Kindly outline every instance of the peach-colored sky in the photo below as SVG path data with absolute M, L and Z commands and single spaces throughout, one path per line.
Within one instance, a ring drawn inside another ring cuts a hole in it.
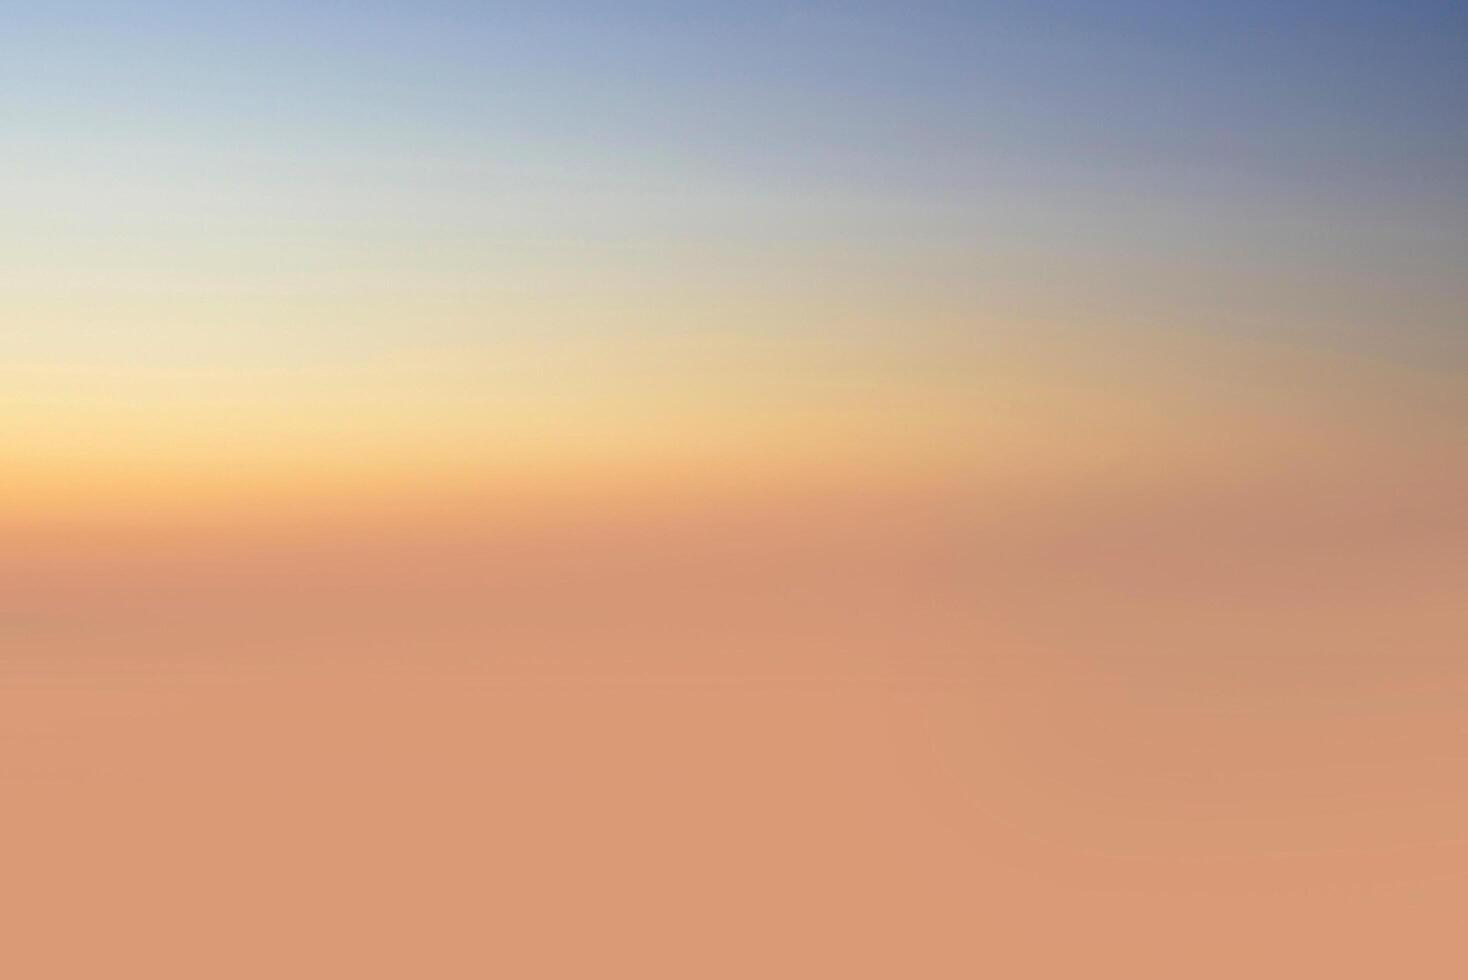
M 10 924 L 0 966 L 23 977 L 518 976 L 1166 977 L 1455 975 L 1468 859 L 1463 639 L 1468 633 L 1468 476 L 1460 392 L 1442 370 L 1314 348 L 1046 323 L 994 327 L 984 341 L 902 337 L 576 336 L 320 364 L 65 358 L 6 364 L 0 571 L 0 915 Z
M 1462 978 L 1468 889 L 1468 448 L 1464 20 L 1454 5 L 1417 2 L 704 3 L 330 4 L 86 0 L 11 6 L 0 45 L 0 978 L 1028 978 Z

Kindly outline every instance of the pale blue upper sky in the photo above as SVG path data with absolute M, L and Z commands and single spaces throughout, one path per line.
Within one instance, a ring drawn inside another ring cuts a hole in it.
M 1461 351 L 1468 262 L 1468 5 L 1445 2 L 1202 2 L 1046 0 L 1032 3 L 537 3 L 55 2 L 8 9 L 0 49 L 0 201 L 11 217 L 0 237 L 12 289 L 62 289 L 59 268 L 85 289 L 139 274 L 125 257 L 175 246 L 180 283 L 222 233 L 279 249 L 280 277 L 294 264 L 320 277 L 391 268 L 406 281 L 487 275 L 482 253 L 442 245 L 495 243 L 496 253 L 570 252 L 581 275 L 703 267 L 702 277 L 772 281 L 792 266 L 860 293 L 844 262 L 854 252 L 928 270 L 911 288 L 988 295 L 1001 311 L 1043 307 L 1042 293 L 1116 317 L 1175 321 L 1179 328 L 1297 331 L 1414 355 Z

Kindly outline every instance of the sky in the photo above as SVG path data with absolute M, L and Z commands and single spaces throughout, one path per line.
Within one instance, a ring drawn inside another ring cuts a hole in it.
M 1441 1 L 629 2 L 56 2 L 10 4 L 0 26 L 0 800 L 0 907 L 26 938 L 0 951 L 0 972 L 34 977 L 129 976 L 1014 976 L 1463 975 L 1457 920 L 1468 871 L 1464 636 L 1468 634 L 1468 6 Z
M 1425 399 L 1451 396 L 1462 361 L 1465 149 L 1461 11 L 1451 4 L 778 5 L 548 4 L 498 10 L 480 5 L 78 4 L 30 5 L 8 19 L 3 91 L 6 231 L 0 363 L 10 379 L 23 470 L 91 433 L 106 446 L 76 446 L 70 455 L 147 469 L 160 451 L 183 470 L 212 467 L 207 445 L 243 439 L 242 466 L 295 450 L 314 456 L 333 435 L 388 470 L 414 466 L 411 450 L 447 427 L 447 455 L 522 465 L 523 442 L 569 443 L 547 452 L 569 461 L 604 422 L 622 452 L 675 461 L 712 433 L 769 448 L 779 427 L 790 441 L 930 443 L 910 432 L 1002 413 L 977 389 L 1053 383 L 1080 397 L 1090 372 L 1094 410 L 1125 413 L 1141 388 L 1187 389 L 1218 362 L 1292 363 L 1332 392 L 1357 373 Z M 1209 392 L 1231 410 L 1250 395 Z M 868 434 L 896 413 L 900 432 Z

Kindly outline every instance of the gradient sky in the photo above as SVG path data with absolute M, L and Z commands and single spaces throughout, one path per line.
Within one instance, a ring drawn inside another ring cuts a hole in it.
M 507 460 L 549 441 L 558 460 L 609 440 L 630 455 L 677 457 L 712 439 L 831 444 L 935 442 L 910 433 L 940 428 L 941 454 L 959 456 L 977 418 L 998 426 L 1016 383 L 1066 388 L 1092 412 L 1125 412 L 1150 385 L 1187 388 L 1222 357 L 1254 367 L 1301 357 L 1336 390 L 1358 362 L 1400 391 L 1450 391 L 1462 367 L 1468 118 L 1461 7 L 1433 3 L 1031 4 L 534 4 L 32 4 L 8 14 L 0 78 L 0 152 L 4 152 L 0 360 L 21 467 L 95 432 L 83 456 L 197 455 L 232 439 L 246 458 L 318 451 L 329 436 L 406 467 L 406 448 L 447 427 L 452 456 Z
M 0 16 L 0 922 L 0 975 L 39 980 L 230 977 L 1042 978 L 1463 977 L 1468 877 L 1468 507 L 1468 4 L 1307 0 L 843 3 L 53 2 L 10 4 Z

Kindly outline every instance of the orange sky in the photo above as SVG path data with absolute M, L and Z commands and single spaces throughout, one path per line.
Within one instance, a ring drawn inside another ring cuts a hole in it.
M 8 5 L 0 47 L 0 975 L 19 980 L 276 978 L 951 979 L 1462 978 L 1468 888 L 1468 445 L 1464 25 L 1460 4 L 1299 1 L 805 4 L 555 0 L 531 4 L 59 1 Z

